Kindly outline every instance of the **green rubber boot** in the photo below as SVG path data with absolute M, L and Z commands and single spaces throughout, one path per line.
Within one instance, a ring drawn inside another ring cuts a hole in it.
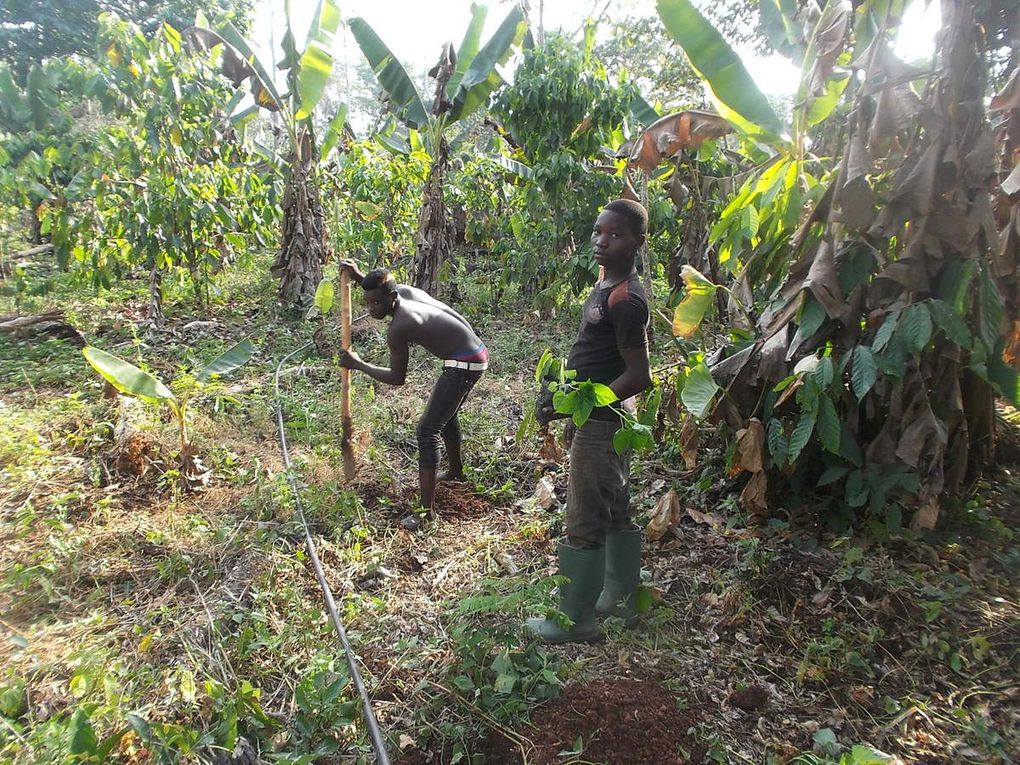
M 596 605 L 596 613 L 600 616 L 614 616 L 624 619 L 628 624 L 632 624 L 638 619 L 635 607 L 635 597 L 640 581 L 642 531 L 637 528 L 617 531 L 611 530 L 607 533 L 606 547 L 606 559 L 604 587 Z
M 605 548 L 577 548 L 561 542 L 558 547 L 560 574 L 570 579 L 560 587 L 560 610 L 572 620 L 574 626 L 568 630 L 561 629 L 554 621 L 542 618 L 527 619 L 526 628 L 536 634 L 547 644 L 556 644 L 570 642 L 599 642 L 603 637 L 595 622 L 595 605 L 602 587 L 605 569 Z

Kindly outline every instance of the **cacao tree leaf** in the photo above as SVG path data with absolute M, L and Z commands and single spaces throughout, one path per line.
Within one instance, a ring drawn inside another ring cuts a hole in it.
M 383 208 L 379 205 L 374 204 L 370 202 L 362 200 L 357 200 L 354 204 L 355 207 L 362 216 L 368 221 L 372 221 L 379 217 L 383 212 Z
M 902 313 L 898 325 L 897 332 L 904 341 L 909 352 L 917 354 L 922 351 L 931 339 L 932 329 L 931 315 L 926 305 L 922 303 L 917 303 L 909 306 Z
M 590 416 L 595 404 L 594 400 L 587 398 L 580 398 L 572 415 L 572 419 L 576 427 L 580 428 L 585 424 Z
M 639 423 L 650 428 L 655 424 L 662 397 L 662 386 L 657 379 L 653 384 L 653 388 L 651 392 L 647 397 L 644 408 L 639 417 Z
M 831 356 L 824 356 L 812 374 L 820 389 L 824 390 L 833 382 L 835 375 L 835 369 Z
M 881 353 L 876 356 L 876 361 L 882 374 L 898 379 L 902 377 L 910 354 L 903 339 L 899 334 L 895 333 Z
M 223 375 L 245 364 L 250 358 L 254 351 L 254 347 L 249 339 L 244 339 L 225 351 L 196 373 L 196 378 L 207 381 L 213 375 Z
M 831 466 L 825 470 L 819 478 L 816 485 L 818 487 L 823 487 L 834 483 L 842 478 L 849 473 L 849 468 L 845 466 Z
M 827 451 L 838 454 L 840 446 L 841 434 L 840 422 L 833 401 L 827 396 L 823 396 L 821 399 L 817 423 L 818 432 L 821 443 Z
M 953 308 L 948 302 L 934 298 L 929 304 L 930 314 L 935 323 L 950 341 L 965 349 L 969 349 L 972 344 L 972 337 L 965 321 Z
M 886 314 L 882 324 L 876 334 L 871 346 L 876 353 L 882 351 L 892 336 L 899 320 L 900 313 L 899 309 Z
M 853 434 L 845 423 L 841 423 L 841 431 L 839 453 L 841 457 L 854 465 L 860 467 L 863 463 L 863 455 L 859 446 Z
M 797 459 L 809 440 L 815 426 L 816 420 L 816 412 L 812 409 L 808 409 L 802 411 L 797 423 L 790 437 L 787 458 L 789 464 L 793 464 Z
M 793 371 L 794 375 L 809 374 L 813 374 L 817 369 L 820 364 L 820 359 L 816 356 L 812 354 L 801 359 L 795 366 Z
M 549 348 L 545 348 L 537 363 L 535 373 L 535 383 L 541 383 L 546 372 L 556 361 L 556 357 L 552 353 Z M 559 378 L 558 369 L 555 378 Z
M 633 446 L 633 431 L 626 427 L 622 427 L 616 431 L 613 437 L 613 447 L 617 455 L 622 455 Z
M 850 507 L 861 507 L 867 502 L 869 490 L 864 481 L 864 477 L 862 471 L 858 469 L 853 471 L 848 475 L 845 487 L 845 502 Z
M 69 728 L 69 736 L 68 753 L 72 755 L 90 755 L 95 753 L 97 746 L 97 739 L 88 714 L 83 709 L 78 708 L 71 717 Z
M 612 403 L 618 400 L 616 394 L 609 386 L 599 383 L 593 383 L 592 386 L 594 394 L 595 405 L 601 407 Z
M 176 401 L 175 396 L 166 385 L 157 378 L 134 365 L 114 355 L 93 346 L 86 346 L 83 350 L 84 356 L 97 372 L 120 392 L 140 399 L 149 403 L 159 403 L 163 401 Z
M 681 394 L 681 401 L 691 414 L 698 419 L 702 419 L 709 413 L 713 399 L 719 388 L 706 365 L 702 362 L 691 369 L 688 375 Z
M 877 381 L 877 368 L 874 354 L 871 347 L 860 345 L 853 350 L 851 377 L 852 386 L 856 397 L 860 402 Z
M 776 465 L 782 466 L 787 463 L 788 446 L 788 442 L 785 436 L 783 425 L 780 419 L 770 419 L 767 430 L 767 442 L 770 453 Z

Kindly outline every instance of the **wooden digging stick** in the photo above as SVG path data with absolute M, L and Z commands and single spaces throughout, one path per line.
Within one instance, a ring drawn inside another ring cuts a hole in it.
M 349 482 L 354 478 L 357 466 L 353 444 L 353 427 L 351 411 L 351 391 L 350 386 L 351 370 L 347 368 L 341 368 L 341 415 L 342 437 L 341 447 L 345 479 Z M 340 306 L 341 342 L 344 350 L 350 349 L 351 343 L 351 324 L 352 320 L 351 289 L 350 277 L 346 270 L 342 270 L 340 281 Z

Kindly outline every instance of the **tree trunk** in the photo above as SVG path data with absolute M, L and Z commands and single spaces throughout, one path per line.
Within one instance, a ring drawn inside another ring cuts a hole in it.
M 152 328 L 157 328 L 163 325 L 165 321 L 165 316 L 162 310 L 162 302 L 163 298 L 162 287 L 163 272 L 154 260 L 150 270 L 149 291 L 149 298 L 147 310 L 147 316 L 149 323 Z
M 280 280 L 279 297 L 285 305 L 304 310 L 312 304 L 315 292 L 323 274 L 323 266 L 329 254 L 324 212 L 318 192 L 314 151 L 310 134 L 305 127 L 300 127 L 298 137 L 298 151 L 292 161 L 291 174 L 284 193 L 283 210 L 283 234 L 281 248 L 270 270 Z
M 435 159 L 430 169 L 419 219 L 416 243 L 416 251 L 411 270 L 414 286 L 436 296 L 439 284 L 439 270 L 442 264 L 450 255 L 454 239 L 454 228 L 446 213 L 443 195 L 443 184 L 448 162 L 448 151 L 445 138 L 440 138 Z
M 651 304 L 653 297 L 651 266 L 649 254 L 649 248 L 646 235 L 646 239 L 642 244 L 638 253 L 642 269 L 642 282 L 645 289 L 648 300 Z M 647 211 L 648 207 L 648 174 L 642 171 L 640 176 L 641 180 L 640 189 L 640 203 Z

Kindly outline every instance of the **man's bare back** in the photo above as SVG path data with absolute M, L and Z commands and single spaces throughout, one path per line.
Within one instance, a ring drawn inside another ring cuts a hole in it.
M 414 344 L 422 347 L 439 358 L 446 359 L 474 352 L 483 344 L 466 319 L 447 305 L 433 298 L 424 291 L 408 285 L 398 285 L 397 290 L 400 300 L 394 311 L 388 331 L 388 342 L 391 347 L 396 343 Z

